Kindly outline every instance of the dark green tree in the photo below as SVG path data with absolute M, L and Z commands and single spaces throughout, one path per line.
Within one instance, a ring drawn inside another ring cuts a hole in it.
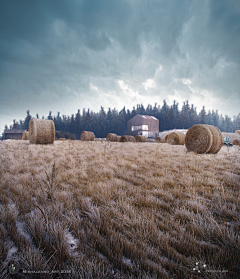
M 29 124 L 30 121 L 32 117 L 31 118 L 30 112 L 31 111 L 27 110 L 27 116 L 26 116 L 24 121 L 23 124 L 22 129 L 24 130 L 28 130 Z
M 203 106 L 203 107 L 199 114 L 199 118 L 200 124 L 207 124 L 206 117 L 206 113 L 205 106 Z
M 47 119 L 52 120 L 53 120 L 52 113 L 52 111 L 49 111 L 49 115 L 48 115 Z

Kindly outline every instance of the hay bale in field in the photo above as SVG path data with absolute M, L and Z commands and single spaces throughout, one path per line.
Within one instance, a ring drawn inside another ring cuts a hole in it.
M 111 141 L 115 142 L 118 141 L 117 134 L 112 133 L 108 133 L 106 139 L 106 141 Z
M 156 137 L 155 140 L 156 143 L 164 143 L 165 141 L 166 140 L 159 137 Z
M 145 136 L 141 135 L 137 135 L 135 138 L 135 141 L 138 142 L 147 142 L 147 140 Z
M 55 137 L 55 126 L 53 121 L 52 120 L 42 119 L 37 119 L 31 118 L 30 122 L 29 123 L 29 140 L 30 144 L 53 144 Z
M 211 132 L 213 136 L 213 142 L 211 147 L 207 153 L 216 154 L 217 154 L 223 145 L 223 139 L 221 131 L 216 127 L 212 125 L 207 125 Z
M 95 137 L 94 133 L 90 131 L 83 131 L 81 134 L 81 140 L 84 141 L 94 141 Z
M 240 145 L 240 140 L 236 139 L 233 141 L 233 145 Z
M 29 140 L 29 132 L 27 131 L 23 131 L 22 136 L 22 140 Z
M 125 135 L 121 136 L 121 137 L 119 141 L 122 142 L 135 142 L 135 138 L 133 136 L 129 135 Z
M 218 153 L 221 148 L 223 144 L 222 136 L 221 132 L 217 127 L 210 125 L 201 124 L 197 124 L 193 126 L 187 131 L 185 138 L 185 145 L 188 151 L 193 151 L 199 154 L 211 153 L 214 154 Z
M 236 130 L 235 133 L 240 134 L 240 130 Z
M 171 133 L 170 133 L 167 138 L 167 143 L 173 145 L 184 145 L 185 141 L 185 135 L 183 133 L 176 131 Z
M 166 135 L 164 141 L 166 143 L 167 143 L 168 135 Z

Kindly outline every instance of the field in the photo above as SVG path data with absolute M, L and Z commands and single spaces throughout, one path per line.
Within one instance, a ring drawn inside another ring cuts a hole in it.
M 18 140 L 0 141 L 0 274 L 1 278 L 11 278 L 8 271 L 9 264 L 16 263 L 21 268 L 17 278 L 180 278 L 237 278 L 240 273 L 240 151 L 238 146 L 229 147 L 223 146 L 217 155 L 210 154 L 198 155 L 186 151 L 185 146 L 172 146 L 165 143 L 138 143 L 62 141 L 56 141 L 51 145 L 30 145 L 28 141 Z

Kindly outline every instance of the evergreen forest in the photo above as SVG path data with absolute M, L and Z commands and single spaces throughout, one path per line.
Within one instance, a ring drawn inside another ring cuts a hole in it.
M 115 108 L 107 110 L 106 112 L 102 106 L 99 112 L 94 112 L 83 108 L 81 112 L 79 108 L 77 113 L 70 116 L 62 115 L 62 117 L 58 111 L 57 116 L 53 116 L 51 110 L 46 118 L 54 121 L 55 126 L 55 130 L 65 132 L 76 134 L 76 138 L 79 139 L 82 131 L 93 131 L 96 138 L 105 138 L 108 133 L 115 133 L 118 135 L 123 135 L 127 129 L 127 121 L 138 114 L 145 115 L 150 115 L 159 119 L 159 132 L 174 129 L 187 129 L 196 124 L 207 124 L 216 126 L 223 132 L 235 132 L 235 130 L 240 129 L 240 113 L 232 119 L 226 115 L 225 116 L 219 115 L 218 110 L 214 111 L 214 110 L 206 112 L 204 105 L 198 114 L 193 104 L 190 106 L 188 101 L 183 103 L 181 110 L 179 110 L 179 105 L 175 100 L 170 107 L 167 103 L 165 99 L 161 108 L 156 102 L 154 107 L 149 104 L 145 109 L 142 103 L 140 106 L 139 104 L 131 110 L 123 108 L 119 113 Z M 32 117 L 28 109 L 26 119 L 18 121 L 13 120 L 13 124 L 9 127 L 5 125 L 5 130 L 22 129 L 28 129 L 29 122 Z M 38 113 L 35 117 L 35 118 L 39 118 Z M 4 139 L 4 132 L 1 138 Z M 44 119 L 44 115 L 40 118 Z

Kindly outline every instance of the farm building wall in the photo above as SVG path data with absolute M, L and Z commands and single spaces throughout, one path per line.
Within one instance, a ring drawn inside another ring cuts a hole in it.
M 23 131 L 26 131 L 24 130 L 8 130 L 4 132 L 5 136 L 5 139 L 9 139 L 20 140 L 22 139 L 22 135 Z
M 143 115 L 139 115 L 139 114 L 135 116 L 127 122 L 127 132 L 124 134 L 133 135 L 131 136 L 143 135 L 148 138 L 148 137 L 152 137 L 154 138 L 158 136 L 159 132 L 159 120 L 152 116 Z

